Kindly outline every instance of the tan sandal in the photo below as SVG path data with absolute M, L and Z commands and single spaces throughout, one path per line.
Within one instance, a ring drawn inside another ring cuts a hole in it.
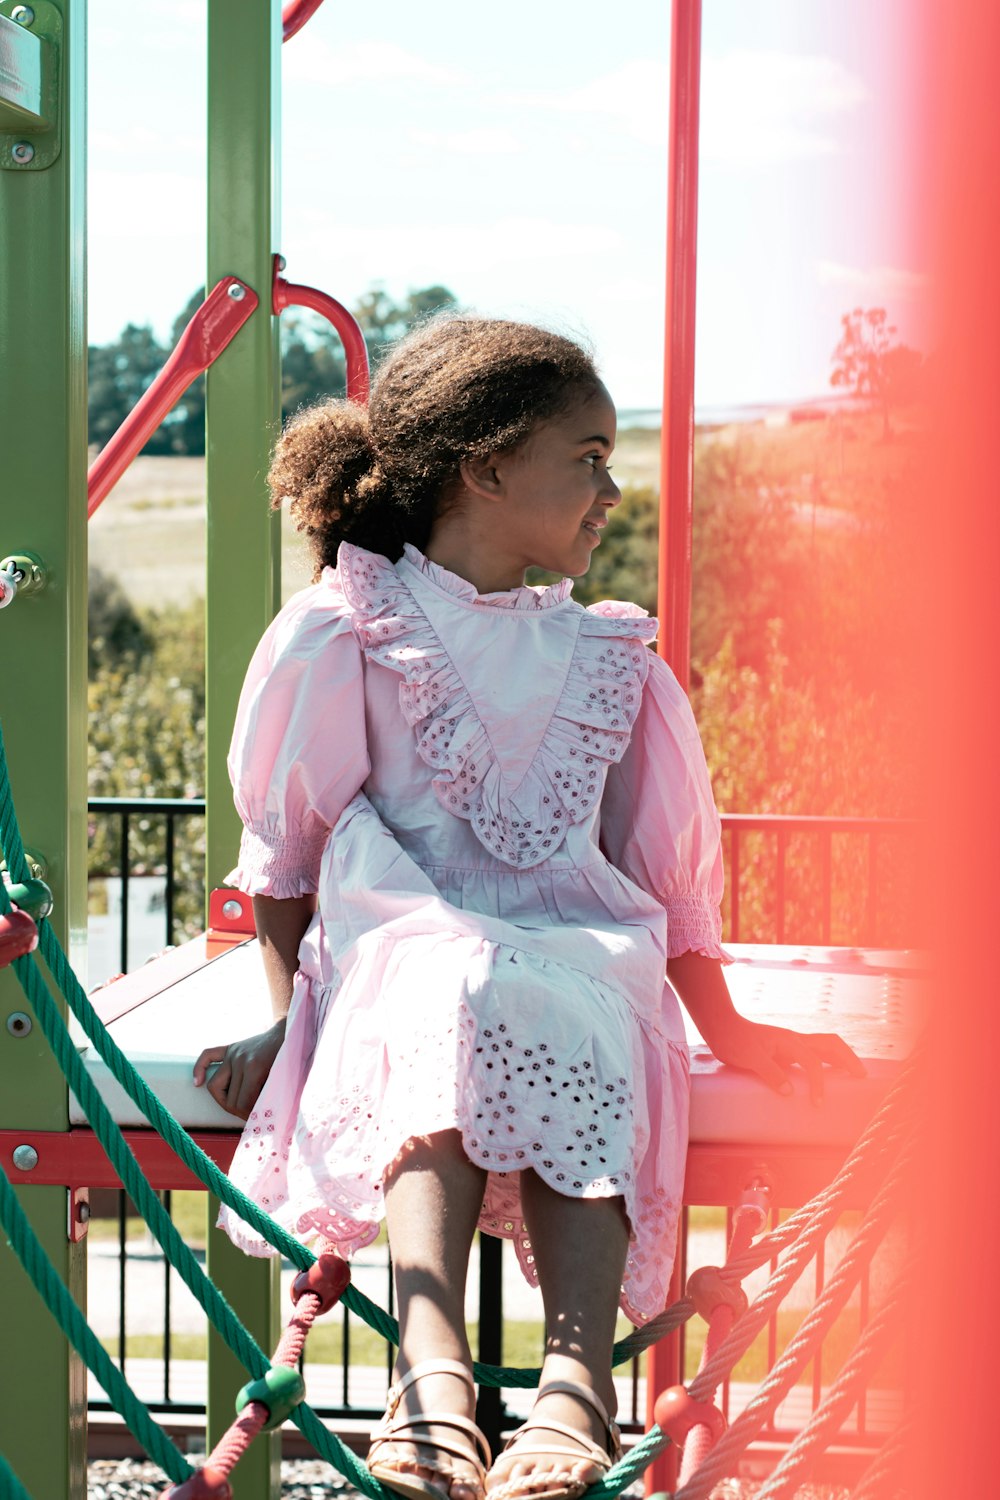
M 449 1500 L 451 1484 L 456 1482 L 485 1491 L 485 1471 L 491 1463 L 491 1453 L 484 1435 L 471 1419 L 448 1412 L 418 1412 L 411 1416 L 397 1414 L 402 1397 L 415 1382 L 427 1375 L 444 1374 L 459 1376 L 474 1390 L 473 1379 L 468 1369 L 457 1361 L 442 1359 L 421 1361 L 389 1389 L 386 1413 L 373 1435 L 367 1458 L 368 1471 L 388 1488 L 413 1500 Z M 474 1478 L 457 1475 L 450 1465 L 443 1466 L 413 1458 L 394 1460 L 389 1456 L 378 1458 L 378 1451 L 387 1444 L 403 1442 L 435 1449 L 468 1462 L 476 1471 Z M 400 1469 L 401 1461 L 432 1470 L 441 1483 Z M 431 1426 L 454 1428 L 457 1436 L 450 1442 L 429 1435 Z
M 604 1425 L 606 1441 L 604 1448 L 593 1442 L 589 1437 L 566 1424 L 539 1416 L 530 1418 L 510 1436 L 497 1462 L 509 1454 L 511 1458 L 542 1457 L 554 1459 L 551 1476 L 543 1472 L 504 1481 L 487 1489 L 487 1500 L 575 1500 L 608 1472 L 621 1455 L 620 1433 L 616 1423 L 611 1420 L 604 1405 L 593 1391 L 574 1382 L 553 1380 L 538 1390 L 537 1401 L 550 1393 L 567 1393 L 589 1405 Z M 552 1482 L 567 1458 L 574 1463 L 591 1462 L 599 1472 L 589 1481 Z M 522 1437 L 533 1432 L 554 1432 L 573 1439 L 574 1447 L 546 1442 L 521 1442 Z

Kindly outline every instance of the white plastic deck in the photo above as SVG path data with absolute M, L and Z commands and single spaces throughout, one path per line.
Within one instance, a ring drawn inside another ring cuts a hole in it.
M 862 1081 L 827 1069 L 825 1102 L 811 1104 L 804 1075 L 796 1068 L 793 1095 L 781 1097 L 752 1076 L 717 1063 L 688 1022 L 692 1061 L 691 1143 L 740 1145 L 756 1141 L 803 1146 L 842 1146 L 854 1140 L 878 1106 L 921 1030 L 926 1008 L 924 978 L 925 956 L 914 952 L 761 945 L 729 945 L 737 961 L 724 972 L 737 1009 L 750 1018 L 803 1030 L 839 1033 L 865 1061 L 869 1076 Z M 257 943 L 242 943 L 190 972 L 201 938 L 100 991 L 94 1003 L 104 1017 L 125 1011 L 109 1022 L 111 1035 L 178 1120 L 190 1129 L 237 1129 L 238 1123 L 192 1082 L 193 1061 L 205 1046 L 229 1042 L 265 1029 L 270 1023 L 270 1009 Z M 79 1032 L 79 1041 L 87 1069 L 119 1124 L 136 1128 L 148 1124 Z M 69 1115 L 73 1124 L 88 1123 L 74 1097 Z

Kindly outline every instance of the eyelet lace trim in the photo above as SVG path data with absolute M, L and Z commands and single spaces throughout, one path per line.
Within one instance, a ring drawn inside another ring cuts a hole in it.
M 339 581 L 353 615 L 353 628 L 368 658 L 403 675 L 399 697 L 402 713 L 415 732 L 417 752 L 434 773 L 432 786 L 444 810 L 469 821 L 476 838 L 492 855 L 517 868 L 529 868 L 549 858 L 561 844 L 569 827 L 590 816 L 601 795 L 604 770 L 624 754 L 639 707 L 649 664 L 645 642 L 655 637 L 658 623 L 633 606 L 635 613 L 623 614 L 621 604 L 580 609 L 580 622 L 573 656 L 563 689 L 532 765 L 512 793 L 504 787 L 501 769 L 471 697 L 414 595 L 386 559 L 343 542 L 338 557 Z

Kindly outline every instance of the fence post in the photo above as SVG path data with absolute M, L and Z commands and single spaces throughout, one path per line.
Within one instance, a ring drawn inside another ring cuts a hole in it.
M 0 435 L 4 488 L 0 526 L 0 557 L 31 551 L 43 561 L 49 582 L 37 596 L 18 594 L 0 616 L 0 709 L 21 828 L 29 851 L 43 856 L 55 901 L 52 926 L 83 973 L 86 936 L 86 348 L 84 286 L 85 164 L 85 0 L 38 0 L 15 22 L 13 0 L 0 0 L 5 59 L 0 85 L 0 329 Z M 0 1327 L 4 1333 L 0 1378 L 0 1424 L 5 1454 L 29 1494 L 81 1500 L 86 1491 L 86 1371 L 22 1272 L 10 1248 L 0 1239 Z M 6 1023 L 12 1012 L 29 1009 L 11 969 L 0 972 L 0 1128 L 55 1131 L 68 1129 L 68 1090 L 38 1026 L 12 1034 Z M 31 1171 L 17 1171 L 10 1158 L 3 1163 L 46 1250 L 74 1297 L 85 1307 L 85 1243 L 68 1235 L 68 1194 L 65 1186 L 30 1187 Z M 41 62 L 40 87 L 20 89 L 18 57 L 26 59 L 22 82 L 30 79 L 29 53 Z
M 207 699 L 207 890 L 218 884 L 235 862 L 239 831 L 224 763 L 239 691 L 250 653 L 278 605 L 280 556 L 278 522 L 268 515 L 264 475 L 280 416 L 280 373 L 276 319 L 271 316 L 272 255 L 277 251 L 277 176 L 281 27 L 279 0 L 250 5 L 244 0 L 208 0 L 208 285 L 232 274 L 252 288 L 260 299 L 258 309 L 207 374 L 207 479 L 208 513 L 206 611 Z M 215 1201 L 209 1197 L 208 1270 L 260 1343 L 270 1352 L 277 1337 L 277 1261 L 244 1258 L 213 1225 Z M 217 1336 L 209 1335 L 208 1442 L 217 1441 L 232 1419 L 234 1397 L 247 1376 Z M 260 1435 L 232 1476 L 235 1500 L 259 1500 L 279 1494 L 280 1433 Z

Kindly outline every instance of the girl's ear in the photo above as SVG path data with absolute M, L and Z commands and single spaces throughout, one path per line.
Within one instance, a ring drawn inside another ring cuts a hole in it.
M 483 499 L 494 501 L 501 498 L 502 483 L 498 469 L 499 454 L 491 454 L 481 458 L 472 458 L 461 461 L 459 470 L 462 481 L 467 490 Z

